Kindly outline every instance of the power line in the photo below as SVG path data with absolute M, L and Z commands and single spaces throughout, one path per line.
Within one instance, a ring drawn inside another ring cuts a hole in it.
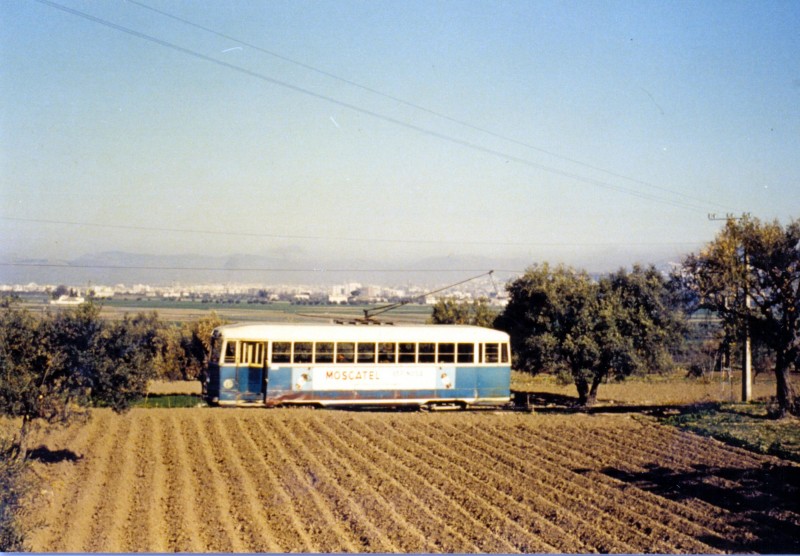
M 197 235 L 202 234 L 206 235 L 240 237 L 255 237 L 273 239 L 306 240 L 319 240 L 374 243 L 407 244 L 452 245 L 478 245 L 545 247 L 587 246 L 641 246 L 696 245 L 702 243 L 697 241 L 685 242 L 532 242 L 514 242 L 482 240 L 437 240 L 415 239 L 363 238 L 320 235 L 288 235 L 253 232 L 159 227 L 155 227 L 57 220 L 14 217 L 0 215 L 0 220 L 20 222 L 102 228 L 150 232 L 183 233 Z
M 357 106 L 265 75 L 233 64 L 216 59 L 201 53 L 97 17 L 47 0 L 35 0 L 42 4 L 82 18 L 87 20 L 202 60 L 308 96 L 334 104 L 383 121 L 480 152 L 574 180 L 598 187 L 623 193 L 642 199 L 658 203 L 700 212 L 707 212 L 706 208 L 682 201 L 657 196 L 626 187 L 612 184 L 541 164 L 491 148 L 486 147 L 419 126 Z
M 460 272 L 460 273 L 485 271 L 483 269 L 468 268 L 470 269 L 430 268 L 417 269 L 409 268 L 327 268 L 320 267 L 288 268 L 249 267 L 241 268 L 210 267 L 141 265 L 82 264 L 64 263 L 44 263 L 0 262 L 0 266 L 5 267 L 55 268 L 62 269 L 128 270 L 188 271 L 232 272 L 293 273 L 316 273 L 320 274 L 329 273 L 429 273 Z M 525 271 L 517 269 L 498 269 L 493 272 L 504 273 L 520 273 Z
M 127 0 L 127 2 L 211 34 L 237 43 L 257 51 L 298 66 L 376 95 L 470 129 L 513 144 L 532 150 L 593 170 L 601 172 L 614 177 L 626 180 L 690 200 L 724 208 L 729 208 L 717 202 L 692 196 L 664 187 L 553 152 L 549 150 L 518 140 L 506 136 L 420 105 L 342 77 L 330 72 L 280 54 L 257 45 L 218 31 L 135 0 Z M 645 91 L 648 96 L 652 97 L 649 92 Z

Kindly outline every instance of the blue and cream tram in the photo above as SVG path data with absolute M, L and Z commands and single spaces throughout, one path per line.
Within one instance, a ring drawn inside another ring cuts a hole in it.
M 256 405 L 311 404 L 324 406 L 339 405 L 399 405 L 438 406 L 500 405 L 510 402 L 510 365 L 509 336 L 504 332 L 473 326 L 439 325 L 397 326 L 317 324 L 236 324 L 218 327 L 213 333 L 205 390 L 208 402 L 217 405 Z

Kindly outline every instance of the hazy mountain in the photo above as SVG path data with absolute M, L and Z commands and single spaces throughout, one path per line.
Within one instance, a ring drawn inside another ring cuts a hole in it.
M 363 259 L 333 260 L 239 254 L 216 256 L 196 254 L 174 255 L 156 255 L 111 251 L 87 254 L 73 260 L 57 260 L 9 258 L 0 261 L 0 283 L 19 284 L 34 282 L 41 284 L 132 284 L 143 283 L 155 285 L 220 283 L 275 284 L 332 284 L 352 281 L 388 285 L 432 285 L 453 283 L 490 270 L 495 270 L 495 279 L 501 283 L 539 261 L 520 258 L 455 255 L 423 258 L 402 263 Z M 588 257 L 585 264 L 566 263 L 597 273 L 607 272 L 640 260 L 664 269 L 680 258 L 654 255 L 649 259 L 641 257 L 615 263 L 608 257 Z

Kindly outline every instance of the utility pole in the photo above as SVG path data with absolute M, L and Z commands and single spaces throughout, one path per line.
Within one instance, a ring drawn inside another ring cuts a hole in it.
M 752 399 L 752 363 L 751 342 L 749 320 L 750 299 L 749 288 L 749 260 L 746 248 L 743 244 L 744 282 L 743 287 L 744 298 L 743 298 L 745 318 L 744 319 L 744 333 L 742 355 L 742 387 L 741 398 L 742 402 L 750 402 Z M 712 221 L 725 221 L 734 220 L 738 221 L 748 217 L 750 213 L 745 213 L 740 217 L 736 217 L 729 212 L 724 218 L 718 217 L 715 213 L 708 214 L 708 219 Z
M 752 399 L 752 365 L 751 342 L 749 320 L 750 300 L 749 287 L 748 283 L 749 279 L 749 259 L 745 246 L 744 251 L 744 264 L 745 270 L 744 283 L 744 306 L 745 310 L 744 329 L 744 341 L 742 357 L 742 402 L 750 402 Z

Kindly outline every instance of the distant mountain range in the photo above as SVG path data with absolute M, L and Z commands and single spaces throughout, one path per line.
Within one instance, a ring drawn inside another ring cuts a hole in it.
M 112 251 L 85 255 L 72 260 L 31 259 L 4 257 L 0 261 L 0 284 L 25 284 L 29 283 L 78 285 L 90 283 L 111 285 L 122 283 L 130 285 L 139 283 L 155 285 L 227 283 L 248 284 L 304 284 L 315 285 L 357 282 L 387 285 L 431 285 L 452 283 L 494 269 L 497 282 L 504 282 L 538 261 L 513 258 L 478 256 L 449 256 L 422 258 L 408 262 L 389 262 L 363 259 L 329 260 L 294 259 L 254 255 L 238 254 L 227 256 L 212 256 L 196 254 L 178 255 L 152 255 Z M 621 260 L 615 264 L 606 256 L 601 256 L 582 265 L 572 265 L 595 273 L 606 272 L 634 263 Z M 670 257 L 654 258 L 637 259 L 666 270 L 669 266 Z

